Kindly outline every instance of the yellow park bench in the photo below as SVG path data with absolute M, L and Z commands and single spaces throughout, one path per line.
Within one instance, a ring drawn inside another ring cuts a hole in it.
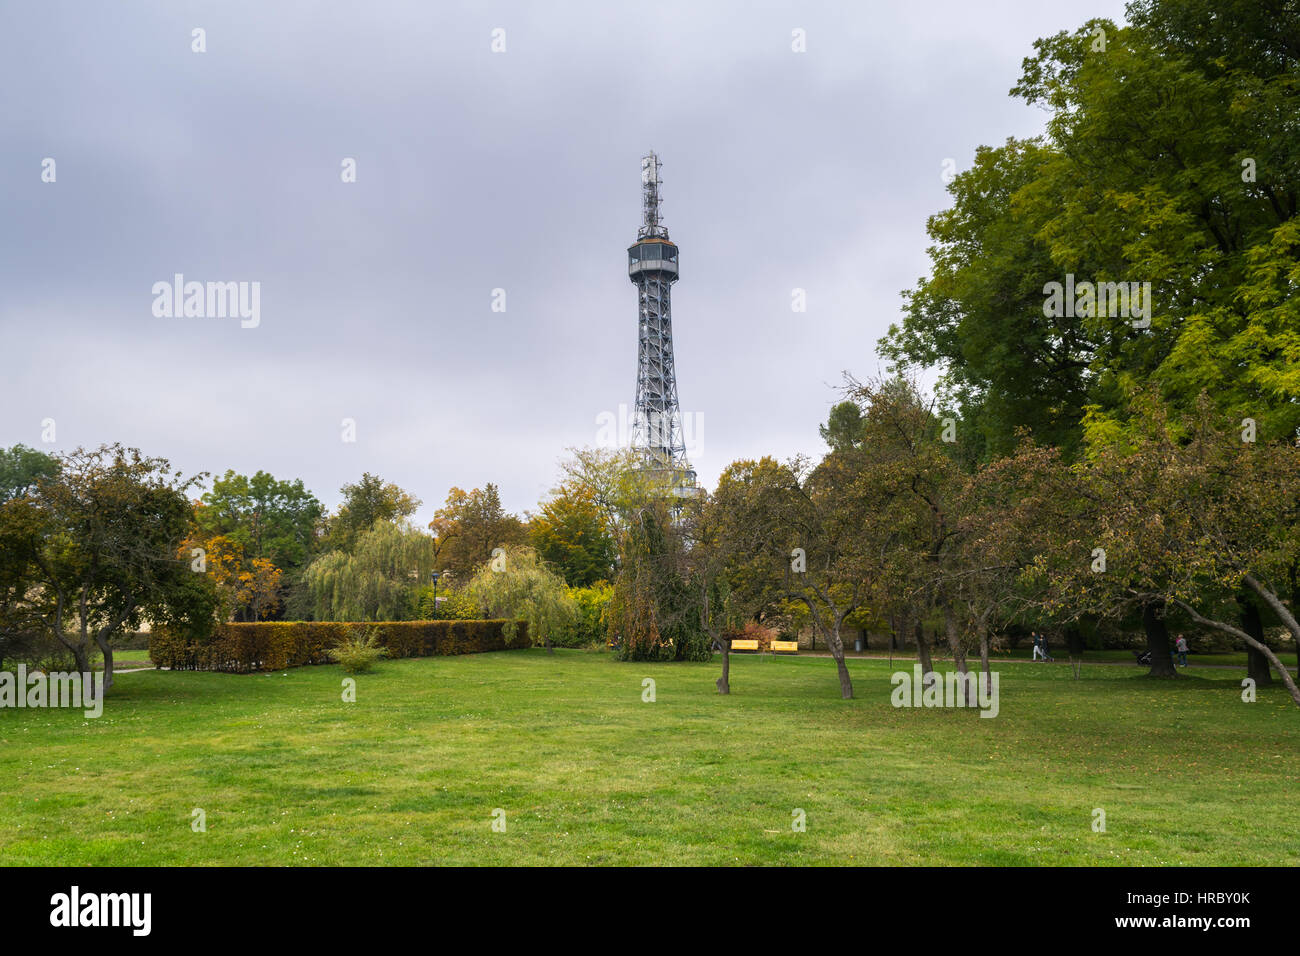
M 760 650 L 760 642 L 755 639 L 732 639 L 730 645 L 731 651 L 745 651 L 756 652 Z M 769 649 L 774 653 L 798 653 L 798 641 L 791 641 L 771 640 Z

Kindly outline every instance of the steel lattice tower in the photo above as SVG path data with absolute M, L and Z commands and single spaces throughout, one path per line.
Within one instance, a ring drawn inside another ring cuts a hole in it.
M 638 327 L 638 363 L 636 397 L 632 433 L 632 448 L 643 455 L 646 467 L 670 473 L 673 485 L 693 487 L 695 476 L 687 459 L 675 377 L 671 313 L 671 285 L 678 279 L 678 247 L 669 240 L 668 231 L 660 220 L 659 163 L 657 155 L 652 152 L 642 159 L 643 218 L 636 243 L 629 247 L 629 278 L 637 288 L 639 308 Z

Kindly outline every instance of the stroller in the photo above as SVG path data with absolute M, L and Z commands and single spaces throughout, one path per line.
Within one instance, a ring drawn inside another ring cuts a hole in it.
M 1150 666 L 1151 662 L 1151 654 L 1149 650 L 1141 652 L 1133 651 L 1136 659 L 1136 663 L 1141 666 Z

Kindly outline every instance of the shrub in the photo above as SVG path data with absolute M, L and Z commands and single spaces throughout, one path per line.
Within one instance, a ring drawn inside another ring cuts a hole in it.
M 28 633 L 11 636 L 0 645 L 4 652 L 0 665 L 8 664 L 11 666 L 19 662 L 25 663 L 29 668 L 49 672 L 70 672 L 76 670 L 75 656 L 55 638 L 47 634 L 38 634 Z
M 354 674 L 369 671 L 377 660 L 387 655 L 387 650 L 378 644 L 376 629 L 362 629 L 358 628 L 336 646 L 328 650 L 329 657 L 338 662 L 346 673 Z
M 531 548 L 512 546 L 479 570 L 467 586 L 470 595 L 490 613 L 516 619 L 526 620 L 535 639 L 550 647 L 572 630 L 577 614 L 577 608 L 564 580 L 545 565 Z
M 771 643 L 773 639 L 782 639 L 777 632 L 751 620 L 747 622 L 743 628 L 739 630 L 728 631 L 722 635 L 727 641 L 741 639 L 758 641 L 758 650 L 765 653 L 771 651 Z
M 152 633 L 149 656 L 156 666 L 172 669 L 243 673 L 330 662 L 330 651 L 349 640 L 356 625 L 339 622 L 260 622 L 218 624 L 208 638 L 196 639 L 174 629 L 158 628 Z M 384 648 L 389 658 L 440 656 L 530 647 L 527 623 L 501 620 L 470 621 L 416 621 L 386 622 L 372 628 L 377 646 Z M 510 624 L 515 625 L 513 637 L 506 633 Z
M 573 625 L 563 639 L 558 642 L 564 646 L 585 647 L 596 645 L 604 646 L 606 640 L 608 609 L 614 592 L 613 587 L 605 582 L 601 581 L 587 587 L 571 589 L 571 595 L 576 606 L 577 612 Z
M 138 631 L 125 634 L 121 639 L 114 641 L 113 645 L 116 650 L 144 650 L 148 648 L 149 644 L 149 632 Z
M 457 588 L 444 585 L 437 593 L 437 606 L 434 605 L 435 588 L 427 585 L 420 589 L 418 597 L 420 616 L 424 620 L 482 620 L 483 610 L 469 594 L 467 588 Z

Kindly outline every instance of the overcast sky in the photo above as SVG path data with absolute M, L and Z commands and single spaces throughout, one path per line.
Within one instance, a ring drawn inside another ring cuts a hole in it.
M 944 206 L 943 161 L 967 168 L 976 146 L 1041 132 L 1044 114 L 1007 95 L 1035 38 L 1123 12 L 1121 0 L 865 3 L 666 2 L 370 3 L 61 3 L 44 0 L 0 7 L 0 408 L 0 446 L 19 442 L 56 451 L 120 440 L 187 469 L 298 476 L 330 507 L 341 485 L 370 470 L 420 496 L 426 521 L 450 489 L 497 482 L 509 510 L 532 509 L 554 481 L 565 447 L 598 444 L 602 419 L 635 400 L 636 303 L 625 260 L 640 219 L 640 155 L 652 148 L 661 155 L 665 222 L 682 255 L 673 308 L 679 398 L 693 430 L 690 452 L 706 487 L 732 459 L 825 450 L 818 435 L 845 369 L 865 377 L 883 369 L 875 344 L 900 312 L 899 294 L 927 270 L 925 219 Z M 260 324 L 245 329 L 238 318 L 155 317 L 153 285 L 179 273 L 188 281 L 260 282 Z M 792 312 L 793 289 L 806 289 L 807 312 Z M 356 160 L 356 183 L 341 181 L 344 159 Z M 505 312 L 492 312 L 493 289 L 505 289 Z M 193 52 L 193 29 L 205 30 L 206 53 Z M 793 52 L 793 30 L 804 30 L 806 53 Z M 45 158 L 54 159 L 55 182 L 42 182 Z M 343 419 L 355 421 L 355 442 L 343 441 Z M 491 51 L 499 27 L 506 51 Z

